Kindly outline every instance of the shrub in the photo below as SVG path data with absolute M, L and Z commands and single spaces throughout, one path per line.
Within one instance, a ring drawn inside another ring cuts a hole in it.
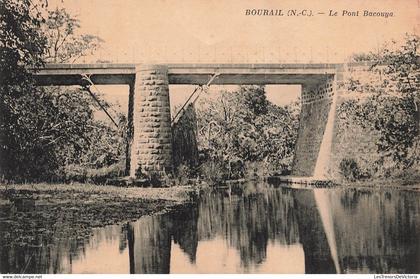
M 155 187 L 166 187 L 173 186 L 175 185 L 173 177 L 170 172 L 164 171 L 166 172 L 162 173 L 157 171 L 151 171 L 146 177 L 150 186 Z
M 152 172 L 148 175 L 148 179 L 152 187 L 161 187 L 162 185 L 162 176 L 157 172 Z
M 176 171 L 176 181 L 178 185 L 184 185 L 188 184 L 188 181 L 192 174 L 192 170 L 187 165 L 183 164 L 179 165 Z
M 263 162 L 246 162 L 245 165 L 245 170 L 244 177 L 249 180 L 252 180 L 258 178 L 256 177 L 261 177 L 265 176 L 264 169 L 265 171 L 265 167 Z
M 348 159 L 344 158 L 340 163 L 339 167 L 341 175 L 347 180 L 350 181 L 354 181 L 359 180 L 362 176 L 360 169 L 357 163 L 354 159 Z
M 200 168 L 201 174 L 206 182 L 210 185 L 213 186 L 220 184 L 225 180 L 227 179 L 228 175 L 228 171 L 226 166 L 221 162 L 211 160 L 206 162 L 202 164 Z

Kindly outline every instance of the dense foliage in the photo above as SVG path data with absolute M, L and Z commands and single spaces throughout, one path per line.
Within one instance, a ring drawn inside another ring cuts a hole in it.
M 68 166 L 77 165 L 99 168 L 108 166 L 122 160 L 124 152 L 124 141 L 121 137 L 124 133 L 94 119 L 95 104 L 88 93 L 78 88 L 46 88 L 36 87 L 29 71 L 42 66 L 44 62 L 72 62 L 96 49 L 101 40 L 94 36 L 77 34 L 78 21 L 64 10 L 47 11 L 43 2 L 4 0 L 0 6 L 1 20 L 0 36 L 1 40 L 0 83 L 0 177 L 16 180 L 41 180 L 62 179 Z M 121 127 L 126 122 L 122 118 Z
M 219 171 L 224 178 L 238 178 L 244 176 L 246 171 L 258 162 L 260 168 L 274 173 L 290 171 L 298 127 L 298 108 L 294 106 L 279 107 L 273 104 L 266 99 L 264 87 L 256 86 L 244 86 L 234 92 L 222 92 L 217 99 L 206 99 L 197 111 L 199 122 L 199 145 L 201 152 L 205 153 L 208 161 L 203 167 L 206 173 L 214 173 Z M 222 172 L 227 169 L 227 173 Z
M 32 137 L 37 137 L 37 135 L 32 135 L 26 128 L 21 117 L 24 115 L 24 109 L 31 106 L 31 102 L 26 101 L 26 94 L 30 94 L 36 90 L 30 75 L 27 71 L 28 68 L 41 66 L 43 62 L 41 58 L 46 42 L 45 38 L 40 31 L 40 27 L 43 21 L 42 15 L 39 10 L 43 7 L 34 5 L 28 0 L 18 1 L 6 0 L 1 2 L 0 13 L 0 131 L 0 171 L 2 176 L 9 176 L 18 172 L 21 165 L 28 155 L 28 152 L 34 152 L 40 146 L 28 146 L 24 144 L 26 139 Z
M 419 37 L 415 35 L 406 35 L 404 43 L 400 47 L 395 41 L 385 46 L 380 52 L 354 56 L 356 61 L 367 61 L 371 63 L 370 71 L 373 75 L 368 81 L 350 78 L 347 84 L 347 89 L 351 92 L 360 93 L 362 97 L 358 100 L 354 99 L 344 102 L 339 108 L 339 113 L 345 121 L 356 123 L 361 126 L 377 132 L 379 138 L 376 144 L 380 159 L 372 164 L 372 175 L 383 175 L 388 176 L 394 173 L 418 165 L 420 160 L 419 113 L 420 88 Z

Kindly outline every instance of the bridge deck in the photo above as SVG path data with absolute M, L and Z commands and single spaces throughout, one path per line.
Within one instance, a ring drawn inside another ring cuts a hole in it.
M 323 82 L 330 76 L 336 73 L 336 69 L 342 64 L 168 64 L 169 84 L 205 84 L 214 73 L 220 73 L 220 76 L 214 80 L 213 84 L 307 84 Z M 136 64 L 48 64 L 43 68 L 35 73 L 35 77 L 39 85 L 81 85 L 85 82 L 81 79 L 81 74 L 90 74 L 92 81 L 96 84 L 133 84 L 136 72 Z

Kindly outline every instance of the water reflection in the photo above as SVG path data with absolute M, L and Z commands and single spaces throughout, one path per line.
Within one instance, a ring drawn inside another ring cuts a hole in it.
M 132 223 L 96 229 L 89 241 L 82 242 L 69 239 L 52 242 L 45 246 L 21 249 L 2 245 L 0 257 L 0 272 L 18 273 L 23 271 L 27 273 L 314 273 L 419 273 L 420 260 L 418 235 L 419 229 L 420 196 L 418 192 L 377 190 L 333 189 L 291 189 L 265 183 L 249 183 L 245 185 L 232 185 L 228 188 L 202 192 L 197 203 L 167 214 L 143 217 Z
M 328 193 L 334 212 L 333 217 L 337 238 L 337 243 L 340 259 L 340 264 L 346 272 L 352 273 L 373 271 L 377 273 L 420 273 L 420 245 L 418 236 L 420 227 L 419 219 L 420 207 L 420 193 L 391 191 L 371 191 L 355 190 L 344 192 L 333 191 Z
M 124 267 L 128 264 L 128 254 L 125 248 L 121 249 L 121 233 L 124 229 L 121 226 L 115 225 L 95 230 L 88 242 L 81 239 L 69 238 L 58 238 L 61 234 L 58 230 L 51 239 L 41 241 L 42 245 L 36 246 L 20 246 L 19 244 L 10 246 L 5 243 L 1 242 L 0 259 L 0 273 L 15 273 L 13 274 L 25 273 L 33 274 L 42 273 L 128 273 L 129 269 Z M 1 234 L 6 233 L 2 229 Z

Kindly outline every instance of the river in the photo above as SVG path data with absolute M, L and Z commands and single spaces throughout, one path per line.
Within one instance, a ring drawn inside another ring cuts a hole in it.
M 90 238 L 83 241 L 75 239 L 57 239 L 44 246 L 21 249 L 17 247 L 1 247 L 0 273 L 17 273 L 23 270 L 27 273 L 420 273 L 420 243 L 419 239 L 420 225 L 420 192 L 387 189 L 365 188 L 298 189 L 265 182 L 249 182 L 212 190 L 202 191 L 194 204 L 190 204 L 168 213 L 142 217 L 137 221 L 94 229 Z

